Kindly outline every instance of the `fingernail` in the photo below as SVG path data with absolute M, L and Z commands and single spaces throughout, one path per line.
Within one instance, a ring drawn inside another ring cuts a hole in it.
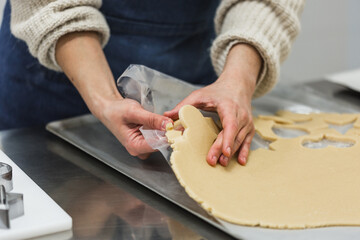
M 225 166 L 226 167 L 227 166 L 229 161 L 228 157 L 225 157 L 225 155 L 222 162 L 224 167 Z
M 218 160 L 221 165 L 224 159 L 224 155 L 221 155 Z
M 218 160 L 219 159 L 215 156 L 214 156 L 210 159 L 212 160 L 208 163 L 212 166 L 215 166 Z
M 231 153 L 231 148 L 229 146 L 226 150 L 227 154 L 230 155 Z

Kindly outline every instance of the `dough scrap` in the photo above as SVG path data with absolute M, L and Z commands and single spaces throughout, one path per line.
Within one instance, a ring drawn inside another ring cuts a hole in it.
M 256 132 L 264 139 L 270 141 L 274 141 L 282 137 L 276 135 L 273 131 L 274 127 L 280 128 L 295 129 L 300 130 L 306 132 L 310 134 L 317 133 L 327 133 L 331 132 L 334 133 L 338 131 L 329 128 L 329 124 L 336 125 L 341 126 L 339 125 L 353 124 L 353 128 L 348 131 L 346 135 L 352 134 L 359 135 L 359 131 L 355 129 L 360 129 L 360 114 L 349 114 L 327 113 L 322 113 L 300 114 L 294 113 L 287 111 L 281 110 L 276 113 L 277 116 L 261 116 L 254 118 L 254 123 Z M 293 122 L 289 123 L 284 120 L 278 120 L 280 116 L 280 119 L 286 119 Z
M 276 115 L 285 118 L 289 119 L 296 122 L 303 122 L 311 120 L 311 116 L 308 114 L 299 114 L 288 111 L 281 110 L 277 112 L 276 111 Z
M 262 138 L 268 141 L 274 141 L 278 139 L 278 136 L 274 133 L 272 129 L 276 126 L 276 123 L 272 120 L 266 120 L 259 118 L 254 118 L 253 123 L 254 121 L 255 130 Z
M 348 130 L 345 135 L 352 135 L 359 136 L 360 138 L 360 128 L 352 128 Z
M 167 135 L 173 149 L 171 157 L 171 164 L 177 178 L 188 194 L 210 213 L 216 217 L 235 224 L 276 228 L 287 228 L 294 229 L 311 227 L 334 226 L 360 226 L 360 190 L 356 187 L 360 185 L 360 162 L 359 158 L 360 148 L 360 136 L 351 133 L 343 135 L 333 130 L 326 129 L 322 133 L 318 127 L 308 135 L 290 139 L 278 138 L 269 145 L 270 149 L 258 149 L 250 152 L 247 166 L 240 166 L 234 157 L 226 168 L 219 165 L 212 167 L 207 164 L 206 159 L 207 153 L 218 133 L 218 129 L 209 124 L 197 109 L 191 106 L 185 106 L 179 112 L 180 122 L 185 129 L 182 135 L 175 137 L 170 133 L 177 130 L 169 129 Z M 354 143 L 353 147 L 343 148 L 338 148 L 331 146 L 319 149 L 306 148 L 302 144 L 308 141 L 319 141 L 323 139 Z M 269 120 L 260 119 L 268 124 Z M 291 120 L 296 122 L 295 118 Z
M 306 130 L 311 133 L 311 132 L 319 129 L 328 128 L 329 124 L 338 125 L 342 125 L 349 124 L 355 122 L 359 122 L 360 126 L 359 114 L 349 114 L 327 113 L 312 113 L 307 115 L 305 114 L 300 114 L 292 113 L 288 111 L 280 111 L 275 114 L 283 118 L 287 118 L 295 122 L 295 124 L 286 126 L 292 128 L 297 128 L 302 130 Z
M 268 120 L 272 120 L 277 123 L 284 124 L 292 124 L 293 122 L 293 120 L 277 116 L 265 115 L 259 115 L 258 117 L 259 119 Z

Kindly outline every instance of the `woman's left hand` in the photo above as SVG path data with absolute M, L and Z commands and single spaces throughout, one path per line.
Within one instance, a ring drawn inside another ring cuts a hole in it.
M 236 44 L 229 52 L 223 72 L 220 76 L 217 81 L 210 85 L 193 92 L 176 106 L 173 110 L 166 112 L 165 116 L 175 119 L 178 119 L 178 112 L 183 105 L 192 105 L 200 109 L 207 111 L 216 111 L 219 115 L 223 128 L 216 140 L 210 149 L 206 159 L 209 164 L 213 166 L 218 162 L 223 166 L 227 166 L 230 158 L 239 150 L 237 158 L 240 164 L 245 165 L 250 149 L 250 145 L 255 132 L 252 119 L 251 104 L 252 95 L 255 89 L 257 79 L 261 68 L 262 60 L 257 51 L 252 47 L 246 44 Z

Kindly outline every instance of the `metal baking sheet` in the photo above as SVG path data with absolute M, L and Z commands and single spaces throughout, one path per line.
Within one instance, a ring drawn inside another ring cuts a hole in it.
M 214 226 L 239 239 L 308 239 L 312 238 L 321 239 L 351 239 L 360 237 L 360 227 L 332 227 L 297 230 L 280 230 L 255 227 L 240 226 L 217 220 L 208 214 L 193 200 L 188 196 L 178 182 L 170 167 L 160 153 L 153 154 L 150 158 L 144 161 L 129 155 L 126 150 L 116 139 L 96 118 L 91 115 L 83 116 L 60 121 L 53 122 L 47 125 L 47 129 L 51 132 L 81 149 L 106 164 L 165 198 L 188 211 Z M 360 112 L 359 105 L 351 101 L 356 101 L 356 97 L 350 101 L 339 100 L 333 97 L 333 93 L 339 90 L 336 86 L 323 83 L 320 88 L 314 88 L 303 85 L 294 87 L 292 86 L 279 86 L 272 93 L 253 102 L 254 111 L 254 115 L 261 114 L 272 114 L 279 110 L 284 109 L 300 113 L 328 111 L 326 112 L 338 112 L 342 113 L 349 112 Z M 255 139 L 252 145 L 263 145 L 260 139 Z

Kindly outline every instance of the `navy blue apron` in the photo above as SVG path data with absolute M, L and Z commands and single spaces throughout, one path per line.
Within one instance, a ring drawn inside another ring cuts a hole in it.
M 103 0 L 103 5 L 100 10 L 104 14 L 111 29 L 111 37 L 104 51 L 114 75 L 115 79 L 126 69 L 129 64 L 142 64 L 186 81 L 197 84 L 209 84 L 215 80 L 216 76 L 212 68 L 209 56 L 209 49 L 214 36 L 213 18 L 220 0 L 107 0 Z M 0 130 L 5 129 L 41 125 L 51 121 L 88 113 L 89 111 L 77 91 L 63 73 L 58 73 L 41 66 L 37 60 L 31 56 L 25 43 L 10 34 L 10 5 L 8 1 L 5 7 L 3 21 L 0 31 Z

